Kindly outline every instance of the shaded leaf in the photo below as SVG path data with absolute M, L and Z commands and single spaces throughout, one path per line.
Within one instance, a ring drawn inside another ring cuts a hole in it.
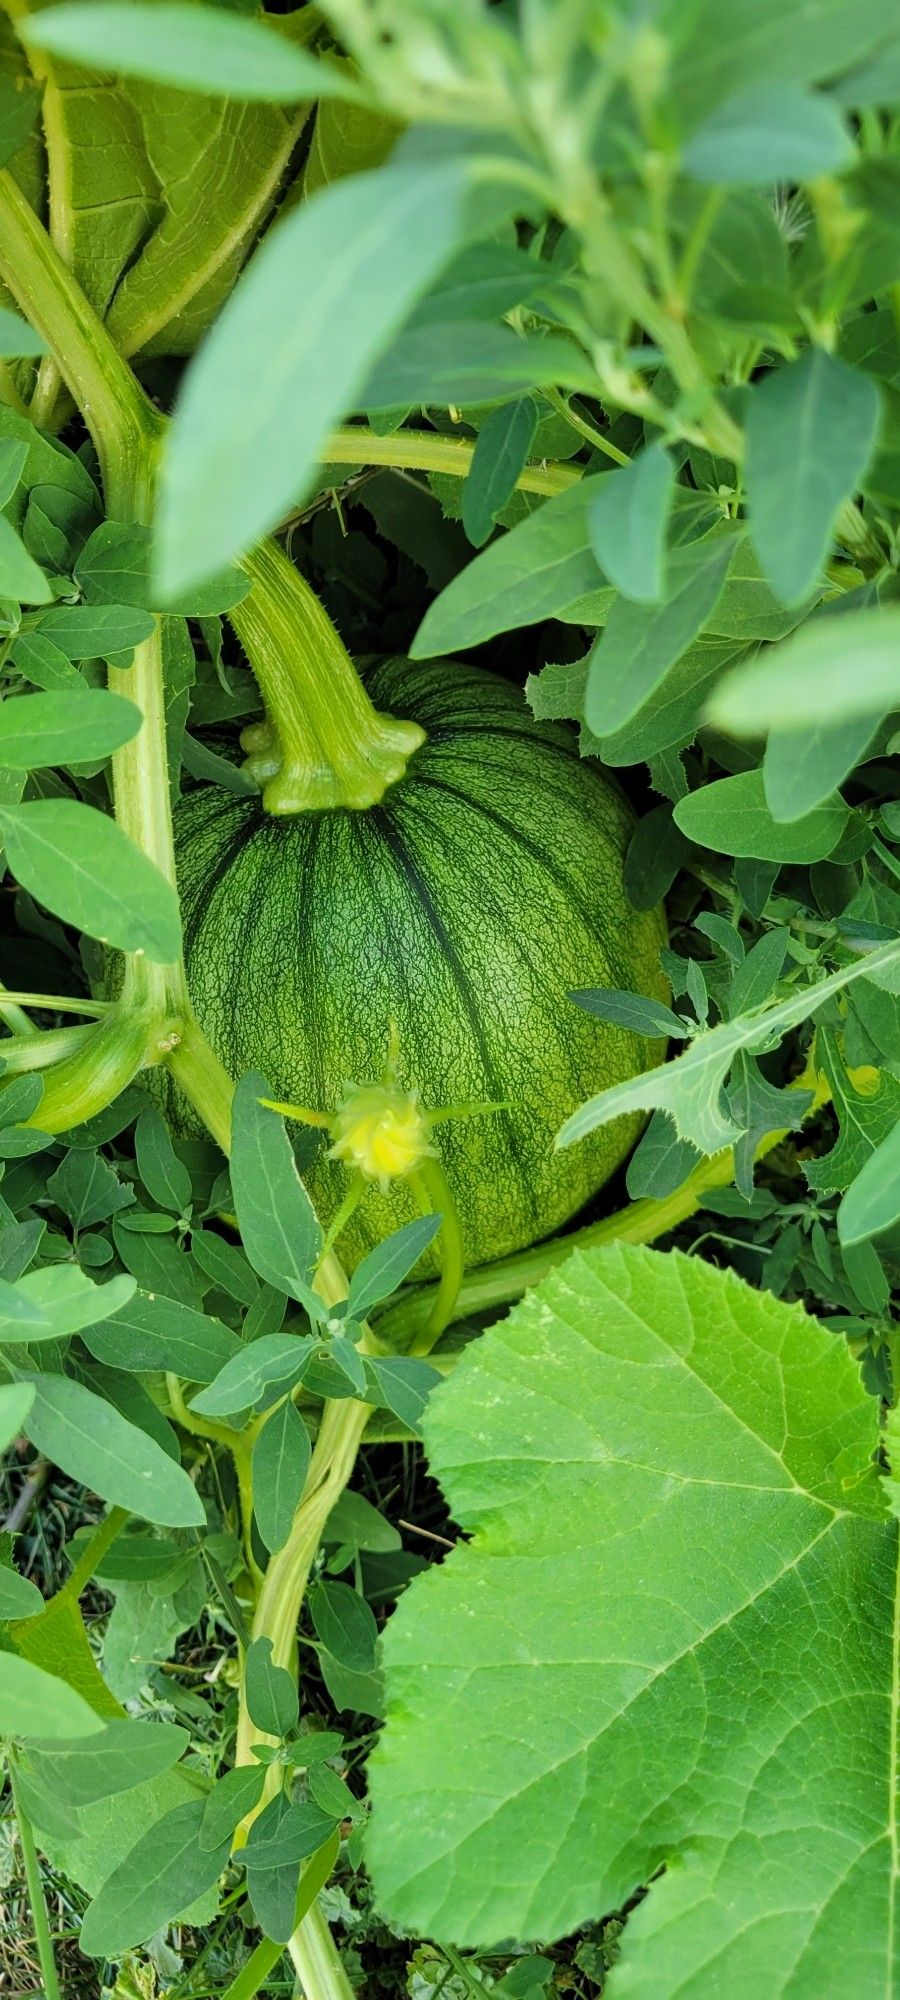
M 628 467 L 623 467 L 600 486 L 589 508 L 588 519 L 591 543 L 602 571 L 625 597 L 642 602 L 656 602 L 665 595 L 665 559 L 667 526 L 674 496 L 674 463 L 665 448 L 657 441 L 641 451 Z
M 747 409 L 745 475 L 751 536 L 765 573 L 777 595 L 788 605 L 800 602 L 816 582 L 829 547 L 837 510 L 859 483 L 874 444 L 881 407 L 877 382 L 817 346 L 797 360 L 772 371 L 751 388 Z

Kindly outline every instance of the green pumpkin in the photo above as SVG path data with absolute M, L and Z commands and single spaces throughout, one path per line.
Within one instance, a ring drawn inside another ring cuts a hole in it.
M 661 913 L 635 913 L 625 898 L 621 865 L 633 818 L 618 789 L 580 753 L 568 727 L 535 723 L 519 689 L 478 668 L 444 660 L 423 665 L 397 659 L 381 666 L 367 684 L 375 705 L 421 723 L 427 739 L 378 807 L 273 817 L 257 803 L 216 788 L 200 788 L 183 797 L 174 815 L 188 982 L 200 1023 L 231 1074 L 261 1069 L 277 1098 L 333 1113 L 350 1082 L 371 1084 L 383 1074 L 392 1022 L 399 1032 L 398 1080 L 429 1108 L 489 1101 L 509 1108 L 437 1125 L 433 1135 L 458 1206 L 467 1265 L 485 1263 L 549 1235 L 572 1216 L 624 1160 L 640 1122 L 620 1120 L 561 1153 L 552 1148 L 563 1119 L 586 1098 L 658 1060 L 659 1047 L 588 1015 L 567 997 L 575 987 L 613 986 L 666 996 L 658 959 L 665 932 Z M 398 1177 L 382 1187 L 372 1180 L 339 1245 L 348 1266 L 418 1211 L 408 1181 Z M 305 1177 L 326 1222 L 348 1189 L 348 1169 L 322 1146 Z

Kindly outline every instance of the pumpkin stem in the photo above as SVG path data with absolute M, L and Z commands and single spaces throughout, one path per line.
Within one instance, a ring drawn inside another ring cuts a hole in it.
M 347 650 L 315 593 L 278 546 L 270 542 L 255 549 L 242 563 L 254 586 L 249 595 L 228 614 L 259 684 L 266 710 L 266 722 L 246 730 L 241 738 L 248 754 L 244 769 L 261 785 L 264 810 L 277 815 L 344 807 L 362 810 L 378 802 L 405 771 L 409 756 L 425 739 L 418 724 L 379 714 L 370 702 Z

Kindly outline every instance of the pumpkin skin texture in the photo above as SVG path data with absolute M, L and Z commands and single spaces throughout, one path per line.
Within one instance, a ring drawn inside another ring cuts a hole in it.
M 210 786 L 191 791 L 176 806 L 175 825 L 188 983 L 200 1024 L 231 1074 L 260 1069 L 276 1098 L 332 1113 L 350 1083 L 374 1083 L 383 1075 L 392 1020 L 399 1029 L 398 1083 L 418 1090 L 423 1108 L 502 1100 L 505 1110 L 439 1124 L 432 1134 L 458 1206 L 467 1266 L 491 1261 L 550 1234 L 574 1214 L 623 1161 L 643 1121 L 620 1120 L 561 1153 L 552 1146 L 563 1119 L 585 1098 L 658 1060 L 659 1046 L 591 1017 L 567 998 L 572 987 L 621 986 L 666 997 L 658 956 L 665 934 L 662 913 L 636 913 L 625 900 L 621 863 L 634 820 L 617 788 L 579 755 L 574 735 L 563 725 L 534 723 L 520 690 L 482 669 L 449 661 L 381 665 L 366 683 L 375 707 L 414 719 L 427 731 L 405 774 L 375 807 L 274 817 L 253 801 Z M 418 1212 L 409 1183 L 397 1178 L 383 1188 L 373 1180 L 338 1245 L 351 1269 L 372 1246 Z M 325 1223 L 347 1191 L 348 1170 L 322 1147 L 303 1173 Z M 440 1267 L 433 1247 L 418 1272 Z

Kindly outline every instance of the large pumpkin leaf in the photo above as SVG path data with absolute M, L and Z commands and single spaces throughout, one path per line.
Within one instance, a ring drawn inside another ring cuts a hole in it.
M 870 2000 L 897 1992 L 889 1945 L 894 1825 L 892 1747 L 898 1705 L 892 1610 L 897 1579 L 896 1532 L 873 1463 L 879 1419 L 843 1341 L 804 1314 L 697 1260 L 619 1245 L 571 1258 L 474 1347 L 434 1398 L 425 1424 L 432 1465 L 470 1542 L 412 1585 L 387 1629 L 388 1723 L 373 1764 L 374 1819 L 368 1856 L 381 1911 L 406 1928 L 463 1944 L 561 1935 L 652 1887 L 627 1922 L 609 2000 L 816 1999 L 837 1989 Z

